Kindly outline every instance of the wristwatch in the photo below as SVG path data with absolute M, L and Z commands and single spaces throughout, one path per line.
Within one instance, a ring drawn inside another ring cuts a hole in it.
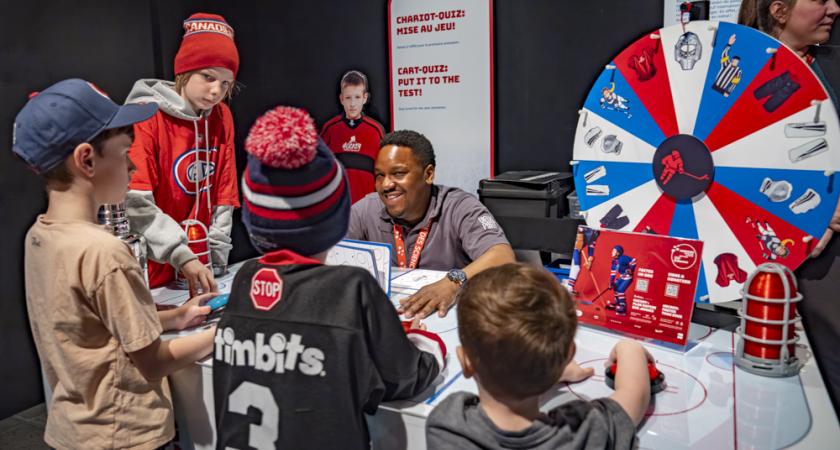
M 453 269 L 448 271 L 446 275 L 447 279 L 453 282 L 459 286 L 461 286 L 465 283 L 467 279 L 467 275 L 463 270 L 459 269 Z

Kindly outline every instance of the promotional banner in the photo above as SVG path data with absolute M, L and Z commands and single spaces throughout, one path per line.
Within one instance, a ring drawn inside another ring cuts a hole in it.
M 737 19 L 741 3 L 741 0 L 710 0 L 709 11 L 709 20 L 714 21 L 723 21 L 737 23 Z M 685 0 L 664 0 L 664 9 L 663 26 L 668 26 L 680 23 L 680 6 Z
M 423 133 L 431 142 L 436 154 L 436 183 L 461 188 L 475 196 L 479 180 L 493 176 L 493 160 L 492 1 L 485 0 L 390 0 L 389 5 L 389 45 L 391 104 L 391 123 L 394 130 L 409 129 Z
M 702 241 L 676 238 L 646 233 L 632 233 L 603 230 L 580 226 L 577 233 L 570 273 L 566 283 L 574 295 L 580 322 L 642 337 L 685 346 L 694 305 L 694 297 L 701 265 Z

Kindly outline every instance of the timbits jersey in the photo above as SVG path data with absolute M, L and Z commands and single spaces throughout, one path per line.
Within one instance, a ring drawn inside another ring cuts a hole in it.
M 234 278 L 230 297 L 215 336 L 213 355 L 213 376 L 218 448 L 339 449 L 369 449 L 369 437 L 363 412 L 374 413 L 381 401 L 412 397 L 426 389 L 436 377 L 444 356 L 418 350 L 416 340 L 407 338 L 393 306 L 375 280 L 363 269 L 345 266 L 326 266 L 285 249 L 245 263 Z M 412 330 L 411 336 L 443 344 L 435 334 Z
M 636 266 L 636 259 L 626 255 L 620 255 L 612 261 L 611 269 L 610 282 L 612 283 L 616 277 L 623 280 L 628 280 L 632 279 L 634 270 Z
M 162 211 L 180 224 L 183 220 L 196 217 L 209 228 L 211 221 L 211 213 L 204 191 L 209 189 L 210 207 L 225 205 L 239 207 L 237 176 L 234 143 L 234 125 L 229 107 L 222 102 L 215 106 L 207 117 L 196 122 L 175 117 L 160 111 L 146 121 L 134 125 L 135 138 L 129 152 L 131 160 L 137 168 L 128 187 L 133 190 L 152 191 L 155 203 Z M 149 261 L 149 282 L 151 287 L 161 286 L 174 278 L 174 269 L 168 264 L 161 264 Z M 196 181 L 201 195 L 196 197 Z
M 365 115 L 355 120 L 347 119 L 343 113 L 327 121 L 322 127 L 321 136 L 324 141 L 347 170 L 352 202 L 354 203 L 375 190 L 374 183 L 374 164 L 379 148 L 379 144 L 384 135 L 384 130 L 381 124 Z

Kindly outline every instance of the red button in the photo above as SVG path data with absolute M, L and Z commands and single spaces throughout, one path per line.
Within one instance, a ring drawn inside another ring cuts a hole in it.
M 650 362 L 649 361 L 648 366 L 649 376 L 651 381 L 652 381 L 656 380 L 659 375 L 659 372 L 654 363 Z

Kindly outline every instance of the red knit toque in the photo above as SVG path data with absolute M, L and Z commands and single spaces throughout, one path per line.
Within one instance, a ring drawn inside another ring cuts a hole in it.
M 239 65 L 239 56 L 234 41 L 234 30 L 225 20 L 222 16 L 204 13 L 195 13 L 183 22 L 185 33 L 179 50 L 175 58 L 174 68 L 176 75 L 195 70 L 213 67 L 223 67 L 232 71 L 236 77 Z

